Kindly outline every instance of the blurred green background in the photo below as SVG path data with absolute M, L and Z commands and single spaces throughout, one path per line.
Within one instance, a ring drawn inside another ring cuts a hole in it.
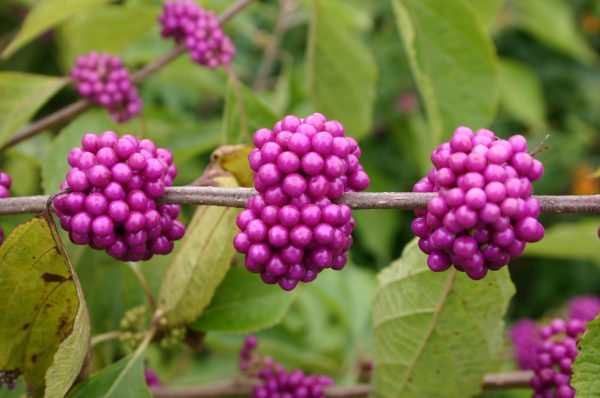
M 312 13 L 309 0 L 258 1 L 224 27 L 238 48 L 233 67 L 245 86 L 251 121 L 289 114 L 306 115 L 325 97 L 313 98 L 313 90 L 327 90 L 330 102 L 357 107 L 347 110 L 346 132 L 359 137 L 363 155 L 361 161 L 371 178 L 371 191 L 407 191 L 429 169 L 428 155 L 435 142 L 389 1 L 327 0 L 319 12 L 323 22 L 315 50 L 330 53 L 330 59 L 320 56 L 311 61 L 309 35 Z M 537 155 L 545 164 L 546 174 L 535 186 L 536 194 L 599 194 L 600 140 L 600 0 L 566 0 L 470 1 L 497 52 L 497 110 L 492 123 L 488 127 L 504 138 L 519 132 L 528 136 L 531 150 L 549 134 L 546 144 L 551 148 Z M 248 142 L 249 132 L 244 135 L 236 126 L 231 84 L 225 71 L 201 68 L 183 56 L 142 83 L 140 89 L 145 104 L 142 116 L 118 128 L 99 108 L 60 128 L 49 131 L 0 154 L 0 168 L 13 176 L 12 196 L 39 194 L 64 177 L 65 165 L 53 166 L 55 149 L 77 141 L 77 135 L 109 129 L 146 135 L 174 151 L 180 173 L 175 184 L 183 185 L 197 178 L 207 164 L 212 150 L 222 143 Z M 264 349 L 286 363 L 337 375 L 340 380 L 356 380 L 360 361 L 369 359 L 370 304 L 375 285 L 375 273 L 397 258 L 411 238 L 412 213 L 389 210 L 356 211 L 357 227 L 351 255 L 352 266 L 344 274 L 324 273 L 315 284 L 302 289 L 294 306 L 281 325 L 264 333 Z M 161 39 L 156 20 L 161 8 L 161 0 L 117 0 L 97 2 L 54 26 L 0 62 L 0 71 L 15 71 L 65 77 L 77 55 L 93 50 L 119 53 L 133 71 L 172 49 L 172 42 Z M 539 318 L 554 312 L 576 294 L 600 294 L 600 243 L 596 235 L 600 219 L 582 215 L 543 215 L 548 238 L 530 247 L 525 256 L 509 265 L 517 291 L 509 315 L 510 321 L 523 317 Z M 144 301 L 129 271 L 102 254 L 73 247 L 92 314 L 95 334 L 113 329 L 126 309 Z M 181 384 L 223 377 L 235 371 L 235 352 L 241 338 L 216 333 L 208 336 L 207 345 L 211 350 L 202 361 L 182 361 L 175 367 L 169 359 L 194 357 L 190 352 L 151 352 L 150 361 L 164 379 Z M 36 0 L 1 0 L 0 5 L 0 51 L 9 44 Z M 40 109 L 35 118 L 42 117 L 77 99 L 73 86 L 66 86 Z M 143 268 L 157 290 L 167 259 L 157 259 Z M 123 349 L 107 343 L 95 358 L 100 363 L 109 361 Z M 7 232 L 28 216 L 2 217 L 2 224 Z M 356 88 L 369 94 L 358 101 L 345 100 L 345 91 Z M 199 2 L 217 12 L 226 8 L 230 1 L 216 0 Z M 465 98 L 447 91 L 443 96 L 459 103 Z M 340 78 L 327 87 L 333 65 Z M 446 136 L 456 126 L 444 127 Z M 116 294 L 106 293 L 108 283 Z M 464 120 L 480 120 L 474 114 Z

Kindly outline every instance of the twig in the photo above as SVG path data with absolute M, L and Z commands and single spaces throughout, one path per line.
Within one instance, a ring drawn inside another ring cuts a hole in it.
M 230 188 L 193 186 L 167 187 L 163 196 L 159 199 L 159 203 L 173 204 L 209 205 L 240 208 L 244 208 L 247 202 L 256 192 L 251 188 Z M 426 208 L 429 200 L 434 197 L 435 193 L 389 192 L 364 192 L 360 193 L 347 193 L 336 202 L 346 204 L 353 209 L 390 209 L 413 210 Z M 565 195 L 561 196 L 533 196 L 540 202 L 542 213 L 573 213 L 600 214 L 600 195 Z M 16 197 L 0 199 L 0 215 L 43 212 L 48 196 L 30 196 L 28 197 Z
M 255 77 L 255 81 L 253 86 L 254 90 L 260 91 L 265 88 L 265 82 L 273 66 L 278 54 L 281 41 L 290 24 L 291 16 L 295 10 L 298 4 L 298 0 L 280 0 L 281 5 L 272 37 L 265 49 L 262 59 Z
M 251 396 L 252 392 L 252 385 L 234 380 L 228 380 L 209 384 L 174 388 L 164 388 L 152 389 L 153 398 L 186 398 L 247 397 Z M 521 371 L 517 372 L 487 374 L 484 378 L 482 385 L 484 390 L 495 390 L 508 389 L 522 387 L 529 387 L 529 381 L 533 375 L 530 371 Z M 330 398 L 360 398 L 367 397 L 371 389 L 370 384 L 359 384 L 347 386 L 337 386 L 329 388 L 325 391 L 325 397 Z
M 41 132 L 65 123 L 87 110 L 93 107 L 94 103 L 88 100 L 81 99 L 49 115 L 34 122 L 17 132 L 0 147 L 0 151 L 4 150 L 21 142 Z M 131 79 L 134 84 L 138 84 L 149 76 L 162 68 L 182 54 L 186 51 L 184 45 L 179 45 L 155 61 L 147 65 L 133 74 Z M 218 16 L 219 23 L 224 24 L 250 4 L 254 0 L 239 0 Z

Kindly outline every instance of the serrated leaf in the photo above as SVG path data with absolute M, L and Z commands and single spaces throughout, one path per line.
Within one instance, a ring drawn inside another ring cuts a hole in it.
M 577 396 L 586 397 L 595 397 L 600 396 L 600 379 L 598 376 L 600 373 L 600 314 L 597 318 L 587 323 L 587 330 L 578 343 L 578 354 L 573 364 L 573 373 L 571 381 L 571 385 L 576 389 Z
M 62 26 L 58 32 L 58 40 L 61 45 L 63 66 L 69 70 L 74 63 L 76 57 L 87 53 L 92 50 L 114 54 L 119 54 L 145 35 L 156 25 L 160 8 L 151 6 L 127 4 L 123 5 L 114 5 L 90 12 L 80 13 Z
M 573 7 L 566 0 L 516 0 L 511 4 L 515 4 L 517 24 L 541 41 L 561 52 L 583 63 L 591 63 L 596 57 L 593 50 L 586 42 L 580 33 L 576 25 L 576 18 Z
M 454 129 L 461 125 L 477 128 L 488 126 L 494 118 L 499 97 L 497 61 L 493 44 L 471 6 L 463 0 L 393 0 L 397 25 L 402 37 L 405 50 L 426 109 L 431 131 L 437 143 L 449 137 Z
M 0 146 L 15 132 L 20 128 L 60 89 L 67 83 L 67 79 L 17 72 L 0 72 L 0 114 L 2 114 L 2 119 L 0 119 Z
M 88 347 L 90 328 L 85 302 L 75 273 L 67 258 L 63 257 L 58 249 L 46 220 L 39 216 L 17 227 L 0 248 L 0 302 L 4 303 L 0 317 L 0 371 L 17 371 L 24 374 L 28 391 L 35 397 L 64 397 L 82 368 Z
M 28 14 L 19 32 L 2 54 L 2 58 L 7 58 L 24 45 L 47 30 L 61 23 L 72 16 L 80 12 L 93 9 L 109 2 L 109 0 L 45 0 L 37 2 L 35 6 Z
M 504 341 L 504 325 L 503 318 L 515 290 L 506 268 L 500 271 L 490 273 L 483 281 L 472 281 L 465 275 L 453 270 L 441 273 L 434 273 L 426 266 L 426 257 L 417 246 L 415 240 L 405 247 L 402 257 L 379 275 L 379 286 L 374 305 L 375 367 L 373 377 L 373 396 L 390 398 L 433 397 L 463 397 L 477 395 L 481 390 L 481 383 L 485 373 L 497 370 L 501 364 Z
M 529 256 L 535 256 L 544 258 L 561 259 L 583 259 L 595 261 L 600 263 L 600 250 L 598 250 L 598 240 L 597 231 L 600 224 L 600 219 L 589 217 L 576 222 L 556 224 L 546 229 L 544 239 L 534 245 L 527 245 L 525 254 Z
M 498 13 L 504 4 L 504 0 L 468 0 L 468 1 L 474 9 L 485 27 L 490 27 L 493 23 Z
M 239 95 L 236 91 L 236 83 L 230 80 L 228 87 L 226 97 L 225 108 L 223 116 L 223 133 L 226 138 L 226 143 L 233 144 L 252 142 L 252 136 L 255 131 L 261 128 L 267 128 L 271 129 L 280 117 L 263 101 L 259 98 L 246 86 L 239 81 Z M 244 126 L 248 130 L 243 133 Z M 244 123 L 241 122 L 245 119 Z
M 513 118 L 529 127 L 540 130 L 546 128 L 546 105 L 543 93 L 541 82 L 531 69 L 524 64 L 515 60 L 503 59 L 500 63 L 500 75 L 501 105 Z
M 78 398 L 99 397 L 110 398 L 133 397 L 148 398 L 152 396 L 144 378 L 144 353 L 147 343 L 145 341 L 134 353 L 107 367 L 95 373 L 83 383 L 79 385 L 70 392 L 67 398 Z
M 314 111 L 323 113 L 327 118 L 339 120 L 346 127 L 346 134 L 358 138 L 365 136 L 371 130 L 377 73 L 377 67 L 372 52 L 360 39 L 358 30 L 352 20 L 337 10 L 347 6 L 338 0 L 313 0 L 307 60 L 307 73 L 309 84 L 308 93 Z
M 283 291 L 277 286 L 264 284 L 261 279 L 241 267 L 236 267 L 229 270 L 225 278 L 217 290 L 210 304 L 196 321 L 189 326 L 193 329 L 200 331 L 213 331 L 243 333 L 250 333 L 273 326 L 281 321 L 289 309 L 295 298 L 295 294 Z
M 104 109 L 94 109 L 79 117 L 62 129 L 53 141 L 48 151 L 42 167 L 42 185 L 45 193 L 50 194 L 58 190 L 60 185 L 65 179 L 67 173 L 71 168 L 67 161 L 67 156 L 72 147 L 81 146 L 81 139 L 85 133 L 96 133 L 117 128 L 116 124 Z

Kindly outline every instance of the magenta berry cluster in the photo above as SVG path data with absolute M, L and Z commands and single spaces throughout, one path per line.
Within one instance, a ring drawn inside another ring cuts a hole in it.
M 578 319 L 584 322 L 590 321 L 596 318 L 600 313 L 600 298 L 593 296 L 580 296 L 571 300 L 568 307 L 568 311 L 569 319 Z
M 288 373 L 283 365 L 275 362 L 272 357 L 267 356 L 263 357 L 259 356 L 255 352 L 258 342 L 255 336 L 249 336 L 240 351 L 240 369 L 248 376 L 257 380 L 257 384 L 254 385 L 252 398 L 324 398 L 324 390 L 334 384 L 333 380 L 329 377 L 321 375 L 307 375 L 301 369 L 295 369 Z
M 5 173 L 0 171 L 0 199 L 9 197 L 9 190 L 12 184 L 12 180 L 10 176 L 9 175 Z M 0 245 L 3 243 L 4 239 L 4 232 L 3 228 L 0 227 Z
M 527 153 L 527 141 L 522 135 L 516 135 L 506 140 L 497 138 L 492 131 L 481 129 L 475 132 L 466 127 L 458 127 L 449 142 L 442 143 L 432 154 L 431 159 L 435 167 L 413 187 L 413 192 L 437 192 L 436 196 L 429 201 L 427 209 L 415 211 L 417 218 L 411 223 L 412 231 L 420 238 L 418 244 L 422 251 L 428 254 L 428 265 L 432 271 L 445 271 L 452 265 L 460 271 L 465 271 L 470 278 L 477 280 L 483 278 L 489 270 L 498 270 L 513 259 L 521 255 L 527 242 L 537 242 L 544 237 L 544 229 L 537 219 L 540 212 L 540 204 L 532 195 L 533 189 L 532 183 L 540 178 L 544 171 L 542 163 Z
M 91 52 L 87 55 L 78 57 L 75 65 L 71 72 L 71 76 L 75 82 L 80 95 L 107 109 L 115 121 L 121 123 L 140 113 L 143 105 L 142 101 L 135 87 L 130 79 L 129 71 L 123 65 L 119 57 L 103 53 Z
M 54 207 L 60 219 L 61 226 L 67 231 L 72 242 L 82 245 L 89 244 L 93 249 L 104 250 L 114 258 L 125 261 L 147 260 L 155 254 L 168 254 L 173 250 L 174 242 L 182 237 L 185 231 L 184 225 L 176 219 L 180 211 L 179 205 L 159 205 L 156 200 L 172 184 L 177 172 L 171 151 L 158 147 L 149 139 L 140 140 L 130 135 L 119 136 L 110 130 L 100 134 L 85 134 L 82 139 L 82 147 L 74 147 L 68 155 L 68 163 L 72 166 L 60 188 L 72 189 L 71 193 L 57 196 L 54 201 Z
M 575 396 L 575 390 L 570 384 L 572 369 L 572 364 L 577 354 L 577 340 L 586 330 L 585 323 L 577 319 L 572 319 L 566 322 L 560 319 L 553 319 L 549 325 L 541 329 L 540 334 L 541 341 L 537 346 L 535 365 L 533 369 L 535 374 L 530 383 L 534 390 L 534 398 L 554 397 L 559 398 L 571 398 Z
M 162 14 L 158 17 L 163 29 L 161 33 L 163 37 L 173 37 L 177 44 L 182 43 L 190 53 L 191 59 L 198 64 L 214 69 L 220 65 L 229 65 L 235 53 L 235 48 L 229 37 L 223 33 L 219 22 L 215 14 L 204 9 L 193 0 L 172 0 L 165 2 Z
M 248 201 L 247 208 L 237 216 L 237 224 L 241 231 L 234 237 L 234 245 L 237 251 L 246 255 L 245 264 L 249 271 L 260 274 L 264 282 L 271 284 L 278 283 L 285 290 L 292 290 L 299 281 L 309 282 L 315 279 L 318 273 L 327 268 L 339 270 L 345 266 L 347 259 L 346 253 L 352 243 L 351 232 L 356 224 L 347 205 L 333 203 L 347 191 L 362 191 L 368 187 L 369 179 L 359 162 L 361 152 L 355 139 L 344 136 L 344 128 L 338 121 L 327 121 L 323 115 L 317 113 L 302 119 L 291 115 L 276 123 L 273 130 L 263 128 L 254 133 L 255 148 L 249 154 L 250 167 L 255 171 L 254 184 L 258 193 Z
M 532 370 L 535 367 L 537 346 L 539 342 L 539 332 L 537 323 L 530 319 L 524 319 L 517 322 L 512 326 L 509 334 L 513 347 L 513 351 L 515 359 L 520 369 Z

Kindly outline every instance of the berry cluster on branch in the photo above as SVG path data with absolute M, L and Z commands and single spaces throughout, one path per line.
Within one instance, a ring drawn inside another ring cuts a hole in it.
M 71 72 L 71 77 L 75 82 L 80 95 L 107 109 L 115 121 L 121 123 L 140 113 L 142 109 L 143 103 L 137 91 L 130 78 L 129 71 L 124 67 L 121 58 L 104 53 L 91 52 L 87 55 L 78 57 L 75 65 Z
M 254 133 L 255 148 L 249 154 L 250 167 L 255 172 L 254 183 L 257 194 L 248 201 L 247 209 L 238 215 L 237 224 L 241 231 L 234 237 L 234 245 L 237 251 L 246 255 L 245 260 L 246 268 L 252 272 L 259 273 L 263 281 L 270 284 L 278 283 L 284 290 L 293 290 L 299 281 L 308 282 L 314 280 L 321 271 L 327 268 L 339 270 L 345 266 L 347 259 L 346 254 L 352 243 L 351 235 L 355 222 L 347 205 L 332 203 L 346 192 L 362 191 L 368 187 L 369 179 L 359 162 L 361 152 L 354 138 L 344 136 L 344 127 L 337 121 L 327 119 L 321 114 L 316 113 L 303 119 L 291 115 L 276 123 L 273 130 L 263 128 Z
M 449 141 L 440 145 L 430 157 L 435 167 L 413 187 L 415 192 L 436 192 L 437 196 L 429 201 L 427 210 L 415 210 L 417 217 L 412 223 L 412 230 L 419 238 L 419 248 L 428 255 L 428 265 L 434 272 L 444 271 L 452 265 L 475 280 L 482 279 L 489 270 L 497 270 L 521 255 L 527 242 L 537 242 L 544 237 L 544 228 L 537 220 L 540 210 L 539 202 L 534 198 L 532 182 L 538 180 L 543 174 L 544 169 L 542 163 L 527 153 L 527 140 L 522 136 L 516 135 L 506 140 L 497 138 L 493 132 L 483 129 L 474 132 L 466 127 L 458 127 Z
M 171 152 L 163 148 L 157 148 L 150 139 L 139 140 L 131 135 L 118 136 L 115 132 L 107 131 L 101 134 L 85 134 L 82 139 L 82 147 L 73 148 L 68 155 L 68 162 L 72 167 L 61 187 L 73 192 L 55 197 L 54 206 L 62 227 L 67 231 L 74 244 L 89 244 L 92 248 L 100 250 L 105 249 L 108 254 L 121 261 L 132 261 L 147 260 L 155 254 L 168 254 L 173 250 L 174 242 L 182 237 L 186 227 L 176 219 L 180 210 L 179 205 L 158 204 L 156 199 L 164 193 L 165 187 L 171 186 L 177 172 Z

